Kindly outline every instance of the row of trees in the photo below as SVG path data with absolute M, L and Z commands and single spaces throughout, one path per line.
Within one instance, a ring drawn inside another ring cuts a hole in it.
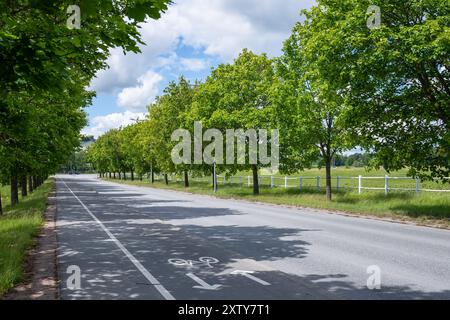
M 334 159 L 334 166 L 336 167 L 340 167 L 344 166 L 349 167 L 367 167 L 370 165 L 373 158 L 373 155 L 366 153 L 353 153 L 355 154 L 345 155 L 336 155 Z
M 139 52 L 138 45 L 141 41 L 138 31 L 138 23 L 144 21 L 147 17 L 158 18 L 160 13 L 167 8 L 168 0 L 68 0 L 38 1 L 25 0 L 21 1 L 0 1 L 0 183 L 11 185 L 11 202 L 13 206 L 18 203 L 18 184 L 22 186 L 22 195 L 26 196 L 28 182 L 30 191 L 48 175 L 56 171 L 62 163 L 66 162 L 80 142 L 80 131 L 86 124 L 86 116 L 83 108 L 90 104 L 94 94 L 86 89 L 97 71 L 105 67 L 105 63 L 110 47 L 122 47 L 124 51 Z M 69 7 L 76 3 L 81 9 L 80 29 L 68 29 L 68 19 L 78 19 L 72 12 L 67 12 Z
M 280 171 L 284 173 L 296 172 L 309 167 L 319 159 L 326 170 L 326 198 L 331 201 L 331 166 L 336 155 L 356 147 L 361 147 L 372 154 L 371 166 L 394 170 L 408 167 L 410 175 L 428 179 L 441 179 L 450 175 L 450 60 L 450 9 L 446 0 L 410 1 L 319 0 L 317 5 L 304 12 L 304 22 L 297 23 L 290 37 L 284 42 L 282 57 L 273 59 L 244 50 L 233 63 L 219 65 L 204 82 L 191 84 L 182 77 L 169 85 L 161 96 L 150 106 L 147 120 L 125 128 L 113 130 L 101 137 L 89 150 L 89 158 L 101 174 L 112 172 L 137 172 L 140 176 L 146 172 L 183 173 L 188 186 L 188 173 L 206 174 L 211 172 L 211 165 L 175 165 L 171 160 L 171 151 L 176 143 L 170 140 L 174 129 L 185 128 L 192 132 L 194 121 L 201 121 L 204 128 L 217 128 L 224 134 L 226 129 L 280 129 Z M 218 166 L 218 171 L 231 174 L 239 170 L 253 170 L 254 194 L 259 193 L 258 178 L 258 166 L 235 165 Z M 367 8 L 374 4 L 381 7 L 382 25 L 374 30 L 367 27 Z

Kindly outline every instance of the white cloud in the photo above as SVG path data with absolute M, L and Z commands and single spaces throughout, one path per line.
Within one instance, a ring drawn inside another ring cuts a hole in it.
M 171 69 L 178 67 L 183 70 L 183 59 L 173 60 L 176 56 L 175 51 L 180 43 L 199 49 L 208 55 L 215 56 L 226 62 L 230 61 L 244 48 L 248 48 L 258 53 L 265 52 L 272 56 L 277 55 L 281 52 L 282 43 L 288 36 L 296 21 L 300 19 L 299 13 L 301 8 L 311 7 L 313 0 L 283 0 L 282 4 L 277 0 L 184 0 L 173 4 L 165 14 L 158 20 L 151 20 L 141 25 L 140 32 L 144 41 L 147 45 L 140 45 L 142 53 L 138 54 L 131 53 L 124 55 L 121 48 L 111 49 L 111 55 L 107 62 L 110 68 L 98 73 L 97 78 L 93 80 L 91 88 L 99 92 L 116 93 L 125 88 L 135 85 L 137 79 L 150 70 L 156 70 L 166 65 L 169 59 L 171 63 Z
M 137 79 L 138 85 L 134 87 L 125 88 L 119 93 L 117 102 L 119 106 L 127 110 L 138 111 L 145 110 L 148 105 L 154 101 L 158 92 L 158 84 L 164 79 L 161 75 L 152 71 L 149 71 L 142 76 Z
M 85 128 L 82 133 L 88 135 L 92 135 L 97 138 L 99 136 L 111 129 L 128 126 L 133 123 L 137 120 L 141 120 L 145 119 L 146 115 L 145 113 L 136 113 L 128 111 L 122 113 L 115 113 L 104 116 L 100 116 L 94 117 L 89 128 Z
M 207 66 L 207 62 L 204 60 L 199 59 L 195 59 L 191 58 L 192 59 L 184 58 L 179 59 L 183 69 L 183 70 L 190 71 L 199 71 L 205 69 Z
M 142 53 L 138 54 L 129 53 L 125 56 L 120 48 L 113 49 L 107 62 L 110 68 L 99 72 L 91 84 L 91 89 L 101 93 L 117 95 L 117 104 L 130 113 L 142 112 L 158 93 L 158 85 L 164 80 L 163 75 L 174 78 L 184 71 L 201 71 L 210 65 L 210 60 L 222 62 L 231 62 L 244 47 L 258 53 L 266 52 L 272 57 L 281 54 L 282 43 L 289 35 L 293 26 L 300 18 L 299 12 L 303 8 L 307 8 L 314 4 L 315 0 L 207 0 L 182 0 L 171 5 L 166 13 L 158 20 L 151 20 L 141 25 L 140 32 L 143 40 L 147 45 L 140 45 Z M 181 46 L 190 46 L 200 53 L 201 58 L 189 56 L 177 56 L 177 49 Z M 99 124 L 88 130 L 98 130 Z M 99 119 L 95 118 L 92 123 Z

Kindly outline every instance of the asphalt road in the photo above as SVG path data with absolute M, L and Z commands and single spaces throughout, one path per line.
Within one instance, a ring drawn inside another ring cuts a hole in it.
M 60 283 L 60 298 L 65 299 L 293 299 L 450 299 L 450 231 L 344 216 L 311 209 L 295 209 L 194 195 L 176 192 L 122 185 L 100 181 L 91 175 L 66 176 L 57 176 L 57 210 L 58 268 Z M 376 285 L 379 278 L 381 288 L 371 290 L 366 286 L 370 276 L 369 284 Z M 75 281 L 79 269 L 81 282 Z

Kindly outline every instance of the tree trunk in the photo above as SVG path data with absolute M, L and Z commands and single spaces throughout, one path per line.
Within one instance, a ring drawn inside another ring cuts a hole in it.
M 113 179 L 116 179 L 116 172 L 113 172 Z
M 331 177 L 331 165 L 332 161 L 331 157 L 325 157 L 326 167 L 326 197 L 327 201 L 331 201 L 332 200 Z
M 169 185 L 168 174 L 164 174 L 165 182 L 166 185 Z
M 26 175 L 25 175 L 21 177 L 21 193 L 22 197 L 26 197 L 27 195 L 27 179 Z
M 28 192 L 30 195 L 33 191 L 32 178 L 32 177 L 30 174 L 28 177 Z
M 120 170 L 118 173 L 119 180 L 121 180 L 122 179 Z
M 153 184 L 155 181 L 155 176 L 153 171 L 152 169 L 151 176 L 151 183 Z
M 135 171 L 131 170 L 131 181 L 134 181 L 134 172 Z
M 126 172 L 123 172 L 123 177 L 125 181 L 127 180 L 127 176 Z
M 111 172 L 108 172 L 109 179 L 111 179 L 112 175 Z
M 19 203 L 18 192 L 18 180 L 16 175 L 15 174 L 11 176 L 11 183 L 10 187 L 11 195 L 11 206 L 14 206 L 18 204 Z
M 253 181 L 253 194 L 255 195 L 259 195 L 259 184 L 258 173 L 258 169 L 257 165 L 252 165 Z
M 184 183 L 186 188 L 189 188 L 189 180 L 188 173 L 186 170 L 184 173 Z

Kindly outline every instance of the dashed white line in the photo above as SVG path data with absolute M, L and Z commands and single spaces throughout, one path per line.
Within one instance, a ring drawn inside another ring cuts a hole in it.
M 70 192 L 78 201 L 81 205 L 95 221 L 99 224 L 102 229 L 136 267 L 143 275 L 154 287 L 166 300 L 176 300 L 165 287 L 144 267 L 125 247 L 104 225 L 87 207 L 78 197 L 71 189 L 64 180 L 61 180 Z

